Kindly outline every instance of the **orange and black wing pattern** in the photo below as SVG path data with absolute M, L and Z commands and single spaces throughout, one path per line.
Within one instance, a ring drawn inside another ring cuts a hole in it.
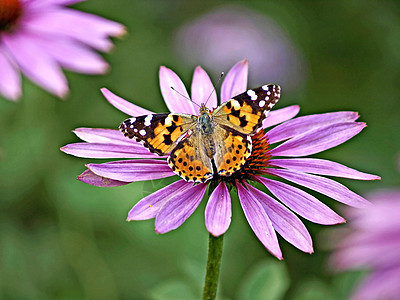
M 272 108 L 278 101 L 281 94 L 279 85 L 267 84 L 255 89 L 251 89 L 241 94 L 236 96 L 224 103 L 212 112 L 215 121 L 219 124 L 232 128 L 241 133 L 252 135 L 256 133 L 257 129 L 262 126 L 262 122 Z
M 166 113 L 164 114 L 151 114 L 142 116 L 134 117 L 127 119 L 120 125 L 120 129 L 125 136 L 140 142 L 152 152 L 162 156 L 170 153 L 184 136 L 189 129 L 196 124 L 197 117 L 191 115 Z

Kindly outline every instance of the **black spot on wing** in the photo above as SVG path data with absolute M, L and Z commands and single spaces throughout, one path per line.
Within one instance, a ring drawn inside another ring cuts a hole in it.
M 174 124 L 165 128 L 168 130 L 169 134 L 170 133 L 174 132 L 175 130 L 178 126 L 177 126 Z
M 234 116 L 239 118 L 240 114 L 240 110 L 239 109 L 237 110 L 233 109 L 230 114 Z
M 163 143 L 164 143 L 169 146 L 170 145 L 174 144 L 173 143 L 173 141 L 171 139 L 171 135 L 169 134 L 164 134 L 163 137 L 164 138 Z
M 243 117 L 239 117 L 240 122 L 240 126 L 243 127 L 247 126 L 248 122 L 249 121 L 247 121 L 245 116 L 241 116 Z

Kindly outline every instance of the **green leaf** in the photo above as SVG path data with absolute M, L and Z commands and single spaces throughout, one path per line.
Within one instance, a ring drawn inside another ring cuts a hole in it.
M 327 285 L 322 281 L 318 279 L 313 279 L 315 280 L 309 280 L 304 283 L 298 288 L 296 290 L 293 297 L 294 300 L 321 300 L 319 299 L 330 300 L 337 299 L 337 298 L 333 296 L 333 293 Z
M 153 300 L 181 300 L 179 299 L 185 300 L 196 299 L 196 298 L 188 285 L 184 282 L 178 279 L 172 279 L 163 282 L 155 287 L 150 293 L 150 299 Z
M 286 268 L 284 262 L 269 260 L 261 263 L 251 270 L 240 289 L 239 293 L 240 297 L 237 299 L 252 300 L 275 300 L 282 299 L 289 286 L 289 280 Z
M 360 283 L 363 277 L 365 277 L 365 276 L 367 272 L 362 270 L 353 270 L 351 271 L 345 272 L 340 274 L 335 277 L 333 282 L 332 284 L 335 290 L 335 293 L 339 299 L 348 299 L 351 294 L 355 290 L 356 286 Z

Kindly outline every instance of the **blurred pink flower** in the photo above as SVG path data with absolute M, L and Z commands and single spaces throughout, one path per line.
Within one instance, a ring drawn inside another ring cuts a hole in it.
M 159 233 L 165 233 L 177 228 L 185 222 L 199 205 L 209 184 L 215 187 L 210 196 L 205 211 L 205 224 L 208 231 L 215 236 L 223 235 L 228 229 L 231 221 L 231 201 L 228 186 L 236 187 L 245 216 L 252 230 L 268 251 L 278 258 L 283 259 L 276 232 L 300 250 L 311 253 L 313 249 L 311 237 L 307 229 L 295 213 L 312 222 L 327 225 L 342 223 L 344 219 L 309 193 L 282 181 L 283 180 L 308 188 L 350 206 L 361 207 L 368 205 L 367 201 L 338 182 L 319 175 L 324 175 L 363 180 L 377 180 L 379 176 L 363 173 L 331 161 L 313 158 L 302 158 L 342 144 L 357 134 L 365 127 L 365 123 L 355 122 L 359 114 L 352 112 L 338 112 L 305 116 L 292 119 L 299 111 L 299 107 L 295 105 L 270 112 L 263 123 L 263 128 L 268 132 L 260 131 L 252 137 L 252 153 L 243 168 L 228 177 L 222 178 L 215 174 L 211 181 L 195 185 L 181 179 L 140 200 L 131 210 L 128 215 L 128 220 L 143 220 L 155 218 L 155 230 Z M 131 182 L 172 177 L 177 177 L 164 158 L 151 153 L 139 143 L 127 138 L 119 130 L 80 128 L 75 130 L 75 134 L 86 142 L 66 145 L 60 150 L 72 155 L 89 158 L 128 158 L 132 160 L 119 160 L 100 164 L 90 163 L 78 179 L 89 184 L 102 187 L 126 185 Z M 189 96 L 183 83 L 173 71 L 165 67 L 160 67 L 160 81 L 161 91 L 167 106 L 171 112 L 197 114 L 199 109 L 185 98 Z M 226 76 L 221 87 L 221 102 L 225 102 L 234 96 L 246 91 L 248 67 L 247 61 L 243 60 L 233 66 Z M 191 93 L 193 102 L 202 103 L 214 88 L 208 75 L 201 67 L 197 67 L 194 72 Z M 153 113 L 129 102 L 113 94 L 108 89 L 102 89 L 103 94 L 113 106 L 131 116 L 147 115 Z M 258 182 L 267 188 L 273 197 L 249 184 Z M 217 98 L 214 92 L 208 102 L 210 108 L 217 106 Z M 171 85 L 179 94 L 172 90 Z
M 174 49 L 179 58 L 190 66 L 201 65 L 217 74 L 224 71 L 238 60 L 246 58 L 253 70 L 249 76 L 249 81 L 251 86 L 263 85 L 266 81 L 275 83 L 285 87 L 285 92 L 298 89 L 306 78 L 307 70 L 304 62 L 298 50 L 283 29 L 269 17 L 238 5 L 228 5 L 210 12 L 190 21 L 176 31 L 174 41 Z
M 369 274 L 358 287 L 350 299 L 357 300 L 400 299 L 400 189 L 388 190 L 377 191 L 366 196 L 374 205 L 361 209 L 349 211 L 349 223 L 350 227 L 345 238 L 339 242 L 337 249 L 333 256 L 332 263 L 333 268 L 340 270 L 363 268 L 369 270 Z
M 21 96 L 21 73 L 40 86 L 59 97 L 65 97 L 68 92 L 68 83 L 60 67 L 82 73 L 93 74 L 102 74 L 108 69 L 108 65 L 95 50 L 106 52 L 110 50 L 113 45 L 108 36 L 121 36 L 125 31 L 124 25 L 93 15 L 65 7 L 84 0 L 0 0 L 0 94 L 14 101 Z

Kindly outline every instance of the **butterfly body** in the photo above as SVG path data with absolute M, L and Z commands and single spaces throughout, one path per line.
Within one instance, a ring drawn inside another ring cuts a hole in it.
M 204 182 L 215 175 L 222 176 L 230 176 L 242 167 L 252 152 L 252 142 L 251 138 L 262 125 L 262 121 L 275 103 L 280 99 L 280 88 L 276 85 L 265 85 L 256 89 L 251 90 L 234 97 L 211 111 L 202 103 L 198 116 L 186 114 L 152 114 L 145 116 L 134 117 L 126 120 L 121 124 L 120 128 L 124 135 L 130 138 L 135 138 L 151 151 L 161 155 L 169 154 L 168 163 L 174 172 L 187 181 Z
M 197 125 L 198 129 L 202 132 L 203 135 L 211 135 L 214 131 L 215 124 L 213 123 L 213 119 L 212 115 L 209 110 L 205 105 L 206 104 L 202 104 L 199 111 L 199 115 L 197 121 Z

